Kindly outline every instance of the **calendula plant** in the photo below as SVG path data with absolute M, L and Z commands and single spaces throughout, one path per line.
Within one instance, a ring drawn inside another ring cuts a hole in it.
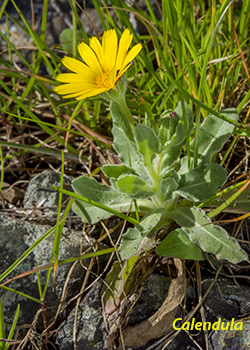
M 201 208 L 203 203 L 215 195 L 227 179 L 227 171 L 213 161 L 230 136 L 238 119 L 238 113 L 233 109 L 221 111 L 219 115 L 209 115 L 195 134 L 196 142 L 193 137 L 195 127 L 192 112 L 184 101 L 180 101 L 176 110 L 163 112 L 154 127 L 147 125 L 147 118 L 143 124 L 135 124 L 132 115 L 125 102 L 126 82 L 122 75 L 129 67 L 132 61 L 142 48 L 140 43 L 129 50 L 133 35 L 126 28 L 118 44 L 115 30 L 109 30 L 104 33 L 101 44 L 97 38 L 90 39 L 89 46 L 84 43 L 79 44 L 78 51 L 85 63 L 69 57 L 63 59 L 63 64 L 74 73 L 60 73 L 56 80 L 65 83 L 54 90 L 66 97 L 74 97 L 80 99 L 100 94 L 110 101 L 110 108 L 113 124 L 113 146 L 122 164 L 108 164 L 103 166 L 101 170 L 110 181 L 110 186 L 104 185 L 92 178 L 82 176 L 74 180 L 72 186 L 78 196 L 73 205 L 73 210 L 84 222 L 95 223 L 111 216 L 115 213 L 130 213 L 135 216 L 130 221 L 135 224 L 123 235 L 119 250 L 122 259 L 125 260 L 137 257 L 140 253 L 156 247 L 156 253 L 160 255 L 185 259 L 201 260 L 205 258 L 205 252 L 214 254 L 218 259 L 226 259 L 234 263 L 247 259 L 247 255 L 240 247 L 237 241 L 222 228 L 211 221 L 212 212 L 208 214 Z M 163 227 L 169 232 L 159 245 L 157 234 Z

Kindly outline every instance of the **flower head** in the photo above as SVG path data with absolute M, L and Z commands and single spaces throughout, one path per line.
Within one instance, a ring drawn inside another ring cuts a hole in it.
M 78 100 L 97 95 L 110 90 L 114 88 L 119 79 L 130 66 L 132 61 L 138 54 L 142 48 L 142 44 L 138 44 L 129 50 L 129 47 L 132 41 L 133 36 L 128 29 L 125 29 L 118 44 L 117 35 L 114 29 L 105 31 L 102 38 L 102 45 L 96 37 L 92 37 L 89 42 L 89 46 L 83 42 L 78 45 L 78 51 L 84 63 L 76 59 L 68 57 L 65 57 L 61 60 L 65 67 L 72 71 L 74 73 L 63 73 L 58 75 L 56 79 L 65 84 L 55 87 L 56 92 L 63 95 L 66 98 L 76 97 Z

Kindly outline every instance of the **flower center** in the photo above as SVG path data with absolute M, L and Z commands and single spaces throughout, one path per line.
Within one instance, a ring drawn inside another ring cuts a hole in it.
M 100 88 L 111 89 L 113 88 L 113 84 L 111 82 L 110 75 L 110 71 L 108 71 L 106 72 L 101 74 L 97 76 L 96 81 L 96 83 L 99 89 Z

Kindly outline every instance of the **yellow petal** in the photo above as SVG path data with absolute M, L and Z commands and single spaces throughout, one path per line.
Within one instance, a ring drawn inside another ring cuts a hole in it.
M 95 84 L 85 83 L 87 84 L 79 83 L 67 83 L 69 84 L 65 84 L 58 86 L 55 87 L 54 91 L 60 94 L 66 94 L 75 93 L 79 91 L 82 91 L 83 89 L 96 88 L 96 86 Z
M 96 37 L 93 37 L 89 40 L 90 46 L 95 53 L 102 67 L 103 71 L 107 71 L 107 68 L 104 56 L 102 47 L 99 41 Z
M 112 88 L 114 87 L 117 81 L 116 76 L 116 69 L 115 67 L 111 70 L 110 75 L 110 81 Z
M 108 69 L 111 70 L 115 65 L 117 53 L 117 35 L 114 29 L 110 29 L 110 30 L 104 32 L 102 39 L 102 46 L 103 52 L 105 59 L 106 64 Z
M 116 77 L 116 83 L 120 78 L 128 69 L 129 67 L 130 69 L 131 64 L 130 64 L 128 65 L 124 68 L 124 69 L 119 71 L 119 73 Z
M 83 89 L 83 90 L 73 93 L 65 95 L 66 96 L 62 96 L 65 98 L 69 98 L 81 96 L 90 92 L 91 91 L 95 91 L 95 89 Z
M 98 60 L 96 55 L 92 49 L 86 44 L 83 42 L 78 45 L 78 49 L 79 53 L 84 61 L 89 67 L 92 71 L 96 73 L 97 75 L 102 73 L 102 68 Z
M 123 65 L 122 70 L 138 55 L 142 48 L 142 45 L 140 44 L 138 44 L 134 46 L 127 54 L 123 63 Z
M 102 89 L 97 89 L 93 90 L 89 90 L 84 92 L 84 93 L 75 99 L 79 100 L 89 97 L 95 96 L 100 94 L 108 90 Z
M 123 33 L 119 42 L 116 65 L 116 71 L 122 69 L 123 64 L 125 57 L 126 54 L 132 41 L 133 35 L 131 34 L 129 29 L 125 29 Z
M 96 76 L 92 74 L 93 75 L 70 73 L 62 73 L 57 76 L 56 79 L 57 80 L 64 83 L 86 83 L 91 82 L 95 83 Z
M 79 73 L 83 72 L 84 73 L 90 69 L 83 63 L 78 60 L 75 59 L 70 57 L 64 57 L 62 60 L 63 65 L 70 70 L 74 72 Z

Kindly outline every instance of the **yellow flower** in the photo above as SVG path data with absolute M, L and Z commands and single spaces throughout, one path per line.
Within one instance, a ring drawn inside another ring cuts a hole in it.
M 69 98 L 74 97 L 78 100 L 97 95 L 110 90 L 114 88 L 119 79 L 130 66 L 132 61 L 138 54 L 142 48 L 142 44 L 138 44 L 129 50 L 129 47 L 132 41 L 133 36 L 128 29 L 125 29 L 118 44 L 115 30 L 111 29 L 112 30 L 105 31 L 102 38 L 102 45 L 96 37 L 92 37 L 89 42 L 89 46 L 83 42 L 78 45 L 78 52 L 85 63 L 73 58 L 65 57 L 61 60 L 65 67 L 72 71 L 74 73 L 63 73 L 58 75 L 56 79 L 65 84 L 55 87 L 55 91 L 60 94 L 65 95 L 64 98 Z

